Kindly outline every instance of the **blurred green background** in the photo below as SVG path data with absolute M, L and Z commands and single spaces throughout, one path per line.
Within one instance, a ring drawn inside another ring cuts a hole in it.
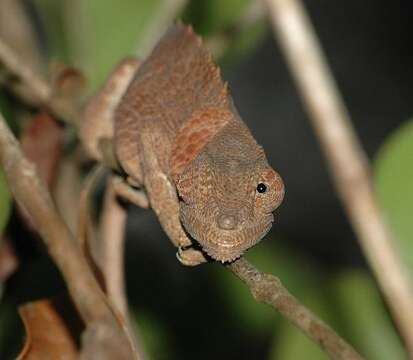
M 277 275 L 291 292 L 353 344 L 368 359 L 404 359 L 401 341 L 390 318 L 387 308 L 367 267 L 333 189 L 321 154 L 281 54 L 273 39 L 265 14 L 250 0 L 206 0 L 178 1 L 156 0 L 26 0 L 19 3 L 34 29 L 26 59 L 46 75 L 48 62 L 59 60 L 77 66 L 87 75 L 89 95 L 98 88 L 119 59 L 129 54 L 146 55 L 168 25 L 177 18 L 192 25 L 210 47 L 230 84 L 237 107 L 259 142 L 264 146 L 271 162 L 284 178 L 287 193 L 283 206 L 277 211 L 274 229 L 263 242 L 248 252 L 247 257 L 260 269 Z M 127 286 L 133 319 L 139 327 L 148 353 L 153 360 L 172 359 L 326 359 L 325 355 L 288 322 L 266 307 L 255 303 L 246 288 L 218 263 L 186 269 L 176 261 L 173 248 L 162 232 L 152 212 L 130 207 L 128 225 L 126 252 Z M 306 3 L 364 146 L 372 161 L 377 192 L 403 256 L 413 276 L 413 119 L 413 58 L 412 27 L 413 6 L 408 0 L 396 2 L 352 0 L 342 3 L 317 0 Z M 10 216 L 11 202 L 3 176 L 0 171 L 0 231 L 9 230 L 21 262 L 17 272 L 0 286 L 0 359 L 13 359 L 21 345 L 24 331 L 16 313 L 17 305 L 31 300 L 54 295 L 65 288 L 58 273 L 42 248 L 26 239 Z M 0 86 L 0 108 L 16 132 L 21 128 L 16 121 L 21 105 Z M 4 20 L 8 15 L 10 1 L 0 0 L 0 36 L 8 37 Z

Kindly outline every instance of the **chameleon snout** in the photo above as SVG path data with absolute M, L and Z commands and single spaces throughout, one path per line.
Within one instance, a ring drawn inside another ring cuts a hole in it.
M 217 223 L 218 227 L 223 230 L 233 230 L 237 227 L 238 223 L 237 217 L 235 215 L 227 214 L 220 214 L 219 216 L 218 214 Z

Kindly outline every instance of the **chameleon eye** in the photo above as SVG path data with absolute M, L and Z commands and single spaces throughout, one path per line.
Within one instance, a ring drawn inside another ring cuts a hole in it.
M 261 193 L 265 193 L 267 189 L 267 186 L 265 184 L 261 183 L 260 182 L 257 186 L 257 192 Z

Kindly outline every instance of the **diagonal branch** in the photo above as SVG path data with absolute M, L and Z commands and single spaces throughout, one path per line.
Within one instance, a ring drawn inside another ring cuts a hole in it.
M 312 25 L 300 0 L 265 0 L 274 29 L 274 35 L 278 38 L 309 114 L 316 133 L 322 146 L 337 190 L 345 207 L 361 246 L 385 296 L 394 318 L 405 341 L 410 355 L 413 356 L 413 293 L 407 272 L 399 255 L 394 246 L 394 240 L 388 227 L 384 220 L 375 195 L 370 173 L 370 166 L 352 125 L 349 115 L 324 56 Z
M 25 158 L 17 141 L 6 124 L 4 119 L 0 113 L 0 162 L 4 169 L 9 187 L 15 199 L 31 218 L 42 238 L 49 252 L 65 279 L 70 294 L 86 325 L 89 343 L 96 343 L 110 354 L 122 359 L 130 359 L 135 358 L 132 342 L 125 334 L 123 325 L 118 322 L 106 300 L 83 256 L 76 241 L 67 226 L 57 212 L 55 206 L 45 185 L 38 176 L 34 165 Z M 96 332 L 98 324 L 100 331 Z
M 65 93 L 65 83 L 72 83 L 76 88 L 82 80 L 82 76 L 78 71 L 72 68 L 62 68 L 59 76 L 54 85 L 46 81 L 31 69 L 29 65 L 23 60 L 0 38 L 0 85 L 5 85 L 20 99 L 29 104 L 38 108 L 45 108 L 58 119 L 72 125 L 77 129 L 83 119 L 82 109 L 79 102 L 70 94 Z M 109 168 L 116 168 L 113 156 L 111 144 L 102 143 L 102 158 L 101 162 Z
M 25 61 L 21 60 L 19 56 L 0 38 L 0 71 L 2 65 L 5 69 L 5 73 L 0 72 L 0 83 L 8 83 L 10 89 L 20 97 L 30 104 L 35 106 L 47 108 L 50 112 L 58 118 L 68 122 L 73 122 L 78 121 L 79 115 L 78 109 L 71 101 L 67 101 L 64 97 L 58 96 L 53 86 L 36 74 Z
M 267 304 L 274 308 L 301 330 L 307 336 L 321 347 L 332 359 L 349 360 L 359 360 L 363 358 L 344 340 L 333 330 L 319 319 L 284 288 L 279 279 L 272 275 L 260 272 L 243 257 L 227 266 L 230 270 L 248 286 L 254 298 L 259 302 Z

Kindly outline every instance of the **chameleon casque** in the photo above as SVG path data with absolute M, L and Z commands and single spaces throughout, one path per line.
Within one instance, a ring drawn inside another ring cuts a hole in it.
M 281 204 L 284 194 L 284 186 L 279 174 L 269 166 L 263 149 L 257 143 L 240 117 L 234 105 L 227 85 L 221 78 L 219 69 L 213 62 L 211 54 L 204 48 L 200 39 L 191 28 L 182 24 L 177 24 L 170 27 L 146 60 L 141 63 L 135 59 L 126 59 L 117 68 L 102 89 L 89 103 L 85 111 L 85 119 L 81 129 L 81 134 L 91 155 L 99 159 L 98 142 L 105 138 L 112 139 L 117 160 L 143 201 L 135 202 L 144 207 L 150 204 L 167 235 L 179 249 L 178 257 L 185 265 L 196 265 L 206 261 L 205 253 L 217 261 L 228 262 L 235 260 L 267 234 L 274 219 L 272 212 Z

